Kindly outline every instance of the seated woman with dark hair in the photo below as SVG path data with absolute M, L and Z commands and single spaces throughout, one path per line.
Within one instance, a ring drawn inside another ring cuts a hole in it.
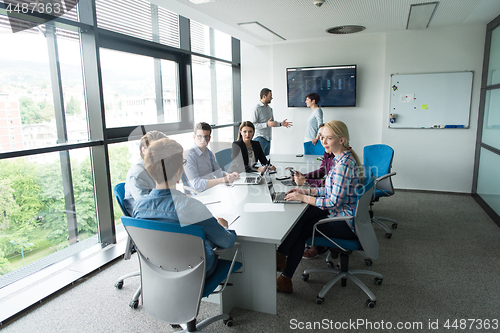
M 255 133 L 255 127 L 253 123 L 249 121 L 243 121 L 239 128 L 238 140 L 232 143 L 232 158 L 233 162 L 229 170 L 240 172 L 261 172 L 268 161 L 263 151 L 259 142 L 252 140 Z M 257 168 L 253 166 L 258 162 L 260 162 L 262 166 Z M 275 170 L 275 168 L 271 166 L 271 170 Z
M 233 246 L 236 239 L 236 233 L 232 230 L 228 230 L 228 222 L 221 218 L 215 218 L 202 202 L 187 196 L 183 193 L 176 190 L 176 184 L 181 178 L 183 171 L 183 149 L 176 141 L 165 138 L 153 142 L 146 151 L 144 160 L 146 169 L 155 182 L 155 188 L 147 195 L 142 197 L 136 201 L 133 212 L 133 217 L 151 220 L 184 224 L 195 224 L 203 227 L 205 234 L 206 276 L 210 276 L 215 270 L 217 258 L 213 250 L 214 247 L 229 248 Z

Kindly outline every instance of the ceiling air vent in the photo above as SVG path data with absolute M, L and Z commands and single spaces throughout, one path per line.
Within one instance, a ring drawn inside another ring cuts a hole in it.
M 366 29 L 364 26 L 352 25 L 347 25 L 343 26 L 339 26 L 327 29 L 326 31 L 331 34 L 350 34 L 360 32 Z

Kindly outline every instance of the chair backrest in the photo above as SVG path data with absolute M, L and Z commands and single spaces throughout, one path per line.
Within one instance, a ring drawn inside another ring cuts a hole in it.
M 197 317 L 204 286 L 206 265 L 204 244 L 205 236 L 203 227 L 195 225 L 182 225 L 177 222 L 160 222 L 122 216 L 122 222 L 135 244 L 139 254 L 141 269 L 141 282 L 143 306 L 146 311 L 157 319 L 173 324 L 187 323 Z
M 122 183 L 118 183 L 114 188 L 113 191 L 116 199 L 124 215 L 129 216 L 130 216 L 125 207 L 124 201 L 125 193 L 125 184 L 123 181 Z
M 232 150 L 231 148 L 227 148 L 219 151 L 215 153 L 215 157 L 218 164 L 224 171 L 228 171 L 232 161 L 231 154 Z
M 369 207 L 374 189 L 374 178 L 371 177 L 365 181 L 365 185 L 357 190 L 357 202 L 354 217 L 355 228 L 356 234 L 362 246 L 363 250 L 368 257 L 372 259 L 377 259 L 379 255 L 379 246 L 377 238 L 372 225 L 369 211 Z
M 363 162 L 365 170 L 365 175 L 377 178 L 388 174 L 391 170 L 394 153 L 394 150 L 390 146 L 383 144 L 377 144 L 364 147 L 363 156 Z M 388 195 L 394 194 L 394 190 L 391 177 L 388 177 L 377 184 L 377 189 L 383 190 Z
M 309 142 L 304 142 L 304 154 L 309 155 L 324 155 L 325 151 L 325 150 L 322 144 L 318 141 L 315 146 L 312 142 L 313 141 L 307 141 Z

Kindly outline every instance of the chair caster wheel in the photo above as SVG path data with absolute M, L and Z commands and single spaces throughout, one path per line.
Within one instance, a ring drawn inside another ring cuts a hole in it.
M 392 233 L 386 233 L 385 236 L 387 239 L 391 239 L 392 235 Z
M 129 304 L 130 307 L 134 309 L 137 309 L 138 307 L 138 305 L 139 301 L 137 300 L 132 300 Z
M 380 286 L 382 284 L 383 280 L 384 279 L 376 277 L 374 280 L 375 285 Z
M 326 267 L 332 269 L 330 268 L 334 268 L 334 263 L 330 261 L 327 261 L 326 263 Z
M 369 299 L 366 302 L 366 306 L 369 308 L 374 308 L 376 304 L 376 301 L 373 301 Z
M 180 325 L 176 324 L 170 324 L 171 327 L 175 329 L 182 328 Z
M 234 323 L 233 319 L 232 318 L 231 316 L 229 319 L 225 320 L 223 320 L 224 325 L 226 325 L 228 327 L 232 327 Z
M 320 305 L 323 304 L 324 300 L 324 298 L 317 296 L 316 299 L 316 304 Z
M 307 282 L 309 278 L 309 274 L 302 274 L 301 277 L 304 282 Z
M 365 264 L 368 266 L 372 266 L 373 262 L 371 259 L 365 259 Z
M 398 224 L 397 223 L 393 223 L 392 226 L 393 229 L 397 229 Z
M 123 281 L 119 281 L 115 283 L 115 287 L 118 289 L 122 289 L 122 288 L 124 284 L 124 283 Z

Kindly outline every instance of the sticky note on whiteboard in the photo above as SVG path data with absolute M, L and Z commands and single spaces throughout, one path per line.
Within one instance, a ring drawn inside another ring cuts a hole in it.
M 423 110 L 427 110 L 428 109 L 427 104 L 423 104 L 422 107 Z

